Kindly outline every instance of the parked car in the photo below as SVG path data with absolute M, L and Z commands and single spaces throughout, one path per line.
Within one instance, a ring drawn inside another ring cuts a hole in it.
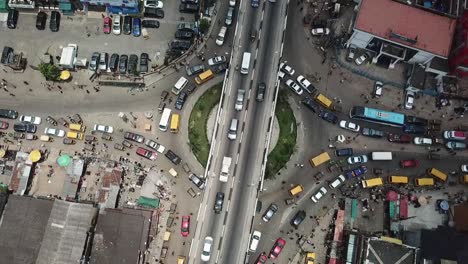
M 222 192 L 217 192 L 216 195 L 214 206 L 214 210 L 216 214 L 219 214 L 222 210 L 223 207 L 225 194 Z
M 51 13 L 50 22 L 49 26 L 51 31 L 54 32 L 58 32 L 60 27 L 60 20 L 61 16 L 59 12 L 57 11 L 52 11 Z
M 342 148 L 344 149 L 339 149 L 335 150 L 335 155 L 339 157 L 346 156 L 352 156 L 353 154 L 353 149 L 351 148 Z
M 454 150 L 461 150 L 466 149 L 466 144 L 461 142 L 455 141 L 450 141 L 446 143 L 446 147 L 449 149 Z
M 338 117 L 334 114 L 330 112 L 322 110 L 319 114 L 319 118 L 320 117 L 326 121 L 330 122 L 331 123 L 336 124 L 338 121 Z
M 184 215 L 186 216 L 182 216 L 181 227 L 181 234 L 183 237 L 187 237 L 189 235 L 190 225 L 190 215 Z
M 104 17 L 103 22 L 103 33 L 108 34 L 112 33 L 111 32 L 112 19 L 109 17 Z
M 113 20 L 113 24 L 112 29 L 113 34 L 118 35 L 122 34 L 121 33 L 121 17 L 120 15 L 116 15 Z
M 256 94 L 256 101 L 261 102 L 264 100 L 266 91 L 266 84 L 263 82 L 262 82 L 258 84 Z
M 461 171 L 464 172 L 468 172 L 468 164 L 465 164 L 461 165 Z
M 208 237 L 205 238 L 201 255 L 201 260 L 206 262 L 210 260 L 211 252 L 213 244 L 213 238 L 208 236 Z
M 186 70 L 187 75 L 189 76 L 193 76 L 193 75 L 201 73 L 205 71 L 205 68 L 203 64 L 198 64 L 200 65 L 195 65 L 191 67 L 187 67 Z
M 415 159 L 410 159 L 406 160 L 401 160 L 400 163 L 400 167 L 403 168 L 409 168 L 418 167 L 419 165 L 419 161 Z
M 141 22 L 140 18 L 133 18 L 133 26 L 132 35 L 135 37 L 139 37 L 141 34 Z
M 279 67 L 279 68 L 282 72 L 286 73 L 291 76 L 294 75 L 295 71 L 292 67 L 286 64 L 286 62 L 282 62 Z
M 217 74 L 225 72 L 225 71 L 228 67 L 228 64 L 226 63 L 220 63 L 222 64 L 218 64 L 212 67 L 211 68 L 214 73 Z
M 124 138 L 138 143 L 142 143 L 143 142 L 145 138 L 141 135 L 134 133 L 130 132 L 126 132 L 124 135 Z
M 274 215 L 275 215 L 278 210 L 278 206 L 276 204 L 272 203 L 267 209 L 264 214 L 263 213 L 262 220 L 265 222 L 269 222 Z
M 361 155 L 357 156 L 353 156 L 348 158 L 347 160 L 348 164 L 358 164 L 365 163 L 369 160 L 368 159 L 367 155 Z
M 163 153 L 165 149 L 166 148 L 162 145 L 150 139 L 148 139 L 145 141 L 145 145 L 149 147 L 154 150 L 155 150 L 160 153 Z
M 149 64 L 149 55 L 146 53 L 141 53 L 140 57 L 139 70 L 140 73 L 146 73 L 148 72 Z
M 142 21 L 142 27 L 145 28 L 159 28 L 160 26 L 160 22 L 156 20 L 148 20 L 146 19 Z
M 208 65 L 210 66 L 217 65 L 223 63 L 227 62 L 226 61 L 226 57 L 224 56 L 215 56 L 217 57 L 210 58 L 208 61 Z
M 179 12 L 184 13 L 194 13 L 198 12 L 199 6 L 198 4 L 190 3 L 186 2 L 188 3 L 181 3 L 179 6 Z
M 9 125 L 9 123 L 4 121 L 0 121 L 0 129 L 8 129 Z
M 204 190 L 206 185 L 205 182 L 205 180 L 192 173 L 189 176 L 189 180 L 196 186 L 201 190 Z
M 382 131 L 370 128 L 363 128 L 362 131 L 362 135 L 375 138 L 382 138 L 384 136 L 384 132 Z
M 93 128 L 94 131 L 102 132 L 112 134 L 113 132 L 113 127 L 111 126 L 96 124 L 95 124 Z
M 93 52 L 89 65 L 89 70 L 94 71 L 96 71 L 97 70 L 100 59 L 100 53 L 98 52 Z
M 146 149 L 141 147 L 138 147 L 136 151 L 136 154 L 143 157 L 148 159 L 151 160 L 155 160 L 157 156 L 157 153 Z
M 7 20 L 7 27 L 10 29 L 15 29 L 17 25 L 19 15 L 19 11 L 15 9 L 11 9 L 8 11 Z
M 54 136 L 60 137 L 64 137 L 65 135 L 65 131 L 60 129 L 52 128 L 50 128 L 46 127 L 44 131 L 44 134 Z
M 328 28 L 315 28 L 311 30 L 312 35 L 317 36 L 325 35 L 329 35 L 330 31 L 330 29 Z
M 16 123 L 18 124 L 14 124 L 14 131 L 19 132 L 35 133 L 37 129 L 37 126 L 33 124 L 25 123 Z
M 319 113 L 321 110 L 319 105 L 312 99 L 308 97 L 307 98 L 302 101 L 302 102 L 304 105 L 315 113 Z
M 366 173 L 367 173 L 368 170 L 366 166 L 362 165 L 352 170 L 348 170 L 343 174 L 345 174 L 347 178 L 358 177 Z
M 237 94 L 235 106 L 235 110 L 240 111 L 242 110 L 245 96 L 245 90 L 241 89 L 238 89 Z
M 103 52 L 103 53 L 100 54 L 99 58 L 99 62 L 98 69 L 101 71 L 107 71 L 108 63 L 108 53 Z
M 192 84 L 191 85 L 190 84 L 186 90 L 187 95 L 190 95 L 197 87 L 196 85 Z
M 341 128 L 355 132 L 359 132 L 360 128 L 360 126 L 352 122 L 344 120 L 341 120 L 339 124 L 339 125 Z
M 412 136 L 405 134 L 394 134 L 392 133 L 388 135 L 388 141 L 396 143 L 410 143 L 412 139 Z
M 290 223 L 293 227 L 297 229 L 301 223 L 302 223 L 306 216 L 306 214 L 304 210 L 299 210 L 292 219 Z
M 260 3 L 260 0 L 251 0 L 251 6 L 255 8 L 259 7 Z
M 301 95 L 303 93 L 303 89 L 295 82 L 292 80 L 290 79 L 286 81 L 285 84 L 294 91 L 297 95 Z
M 370 57 L 371 56 L 367 53 L 365 53 L 363 54 L 357 58 L 355 59 L 355 63 L 358 65 L 360 65 L 366 62 L 367 62 L 367 61 Z
M 169 46 L 171 50 L 178 51 L 184 51 L 188 50 L 191 46 L 191 41 L 183 40 L 175 40 L 171 41 Z
M 256 260 L 254 264 L 265 264 L 268 258 L 267 257 L 265 253 L 263 251 Z
M 382 95 L 383 89 L 383 83 L 379 81 L 376 81 L 374 84 L 373 95 L 372 93 L 373 98 L 378 98 Z
M 236 0 L 229 0 L 229 5 L 230 7 L 234 7 L 236 4 Z
M 180 93 L 175 103 L 175 108 L 178 110 L 182 110 L 183 107 L 188 96 L 186 92 L 185 93 L 184 91 Z
M 306 79 L 303 75 L 299 75 L 296 80 L 297 80 L 297 83 L 304 89 L 305 89 L 310 92 L 310 90 L 309 90 L 311 87 L 311 85 L 313 89 L 313 86 L 310 81 Z
M 13 48 L 6 46 L 3 48 L 1 60 L 0 62 L 3 64 L 8 64 L 12 62 L 13 62 L 14 55 L 14 51 Z
M 221 46 L 225 43 L 224 42 L 226 36 L 227 30 L 227 26 L 222 26 L 219 31 L 218 35 L 217 35 L 215 43 L 219 46 Z
M 45 12 L 39 11 L 36 18 L 36 28 L 39 30 L 44 30 L 46 26 L 47 14 Z
M 194 33 L 192 31 L 182 30 L 177 30 L 175 33 L 175 38 L 178 39 L 186 40 L 190 40 L 194 38 Z
M 348 62 L 352 62 L 354 59 L 355 61 L 356 49 L 354 46 L 350 46 L 348 49 L 348 50 L 347 54 L 346 59 Z
M 433 144 L 433 140 L 431 138 L 419 137 L 415 137 L 413 142 L 415 143 L 413 144 L 420 145 L 431 145 Z
M 414 104 L 415 97 L 415 93 L 411 91 L 407 91 L 405 97 L 405 109 L 412 109 Z
M 41 117 L 25 115 L 21 115 L 19 119 L 21 122 L 33 124 L 37 125 L 41 124 L 42 119 L 41 118 Z
M 173 152 L 172 150 L 168 150 L 165 155 L 173 164 L 178 165 L 179 165 L 181 161 L 182 161 L 180 157 Z
M 225 20 L 225 24 L 226 26 L 230 26 L 232 24 L 234 13 L 234 7 L 229 7 L 227 13 Z
M 16 119 L 18 116 L 18 112 L 13 110 L 5 109 L 0 109 L 0 118 Z
M 280 238 L 278 238 L 273 246 L 273 247 L 270 252 L 269 257 L 271 259 L 276 259 L 280 254 L 282 250 L 286 244 L 286 242 L 284 239 Z
M 339 187 L 344 181 L 345 183 L 346 177 L 345 179 L 344 175 L 340 175 L 338 176 L 331 181 L 328 183 L 330 184 L 328 184 L 331 189 L 335 189 Z
M 129 35 L 131 34 L 132 26 L 132 17 L 128 16 L 124 16 L 123 27 L 123 34 Z
M 121 55 L 119 61 L 119 73 L 124 74 L 127 72 L 128 56 L 126 55 Z
M 110 58 L 109 63 L 109 70 L 110 68 L 111 72 L 113 72 L 117 71 L 119 64 L 119 55 L 115 53 L 113 53 Z
M 138 56 L 134 54 L 130 54 L 128 62 L 128 66 L 127 71 L 129 74 L 133 74 L 137 73 L 138 60 Z
M 405 115 L 405 123 L 410 124 L 420 125 L 424 126 L 428 125 L 428 120 L 423 118 L 417 117 L 415 116 Z
M 145 0 L 144 3 L 144 7 L 147 8 L 157 8 L 159 9 L 163 8 L 163 2 L 158 0 Z
M 426 132 L 426 128 L 424 126 L 420 126 L 411 124 L 407 124 L 403 126 L 403 131 L 404 133 L 413 134 L 424 134 Z
M 461 141 L 466 140 L 466 133 L 462 131 L 444 131 L 443 133 L 443 137 L 448 140 L 454 140 Z

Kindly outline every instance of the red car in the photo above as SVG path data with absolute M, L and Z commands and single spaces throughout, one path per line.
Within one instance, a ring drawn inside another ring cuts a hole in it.
M 0 121 L 0 129 L 7 129 L 9 127 L 9 123 L 4 121 Z
M 184 216 L 182 216 L 181 230 L 181 234 L 183 237 L 187 237 L 189 233 L 190 223 L 190 216 L 188 215 Z
M 419 165 L 419 161 L 415 159 L 411 159 L 407 160 L 401 160 L 400 163 L 400 167 L 403 168 L 409 168 L 418 167 Z
M 254 264 L 262 264 L 266 263 L 267 259 L 267 257 L 265 253 L 261 253 L 257 259 Z
M 278 238 L 275 243 L 273 247 L 270 252 L 269 258 L 272 259 L 276 259 L 279 255 L 284 247 L 286 243 L 286 241 L 284 239 L 280 238 Z
M 102 20 L 104 20 L 103 31 L 106 34 L 110 34 L 111 30 L 112 21 L 110 17 L 106 17 Z
M 141 147 L 138 147 L 136 151 L 136 154 L 140 156 L 144 157 L 150 160 L 155 160 L 157 156 L 156 152 L 151 151 Z
M 411 143 L 412 139 L 413 138 L 409 135 L 405 134 L 389 134 L 388 137 L 388 141 L 396 143 Z

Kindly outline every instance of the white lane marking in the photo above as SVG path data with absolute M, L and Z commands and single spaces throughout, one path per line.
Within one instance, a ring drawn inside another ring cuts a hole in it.
M 241 133 L 239 144 L 242 143 L 244 132 L 243 130 Z

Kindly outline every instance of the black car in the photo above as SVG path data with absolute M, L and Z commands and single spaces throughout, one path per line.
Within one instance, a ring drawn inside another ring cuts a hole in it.
M 127 70 L 128 58 L 128 56 L 126 55 L 121 55 L 119 61 L 119 71 L 121 74 L 125 74 Z
M 405 123 L 408 124 L 412 124 L 426 126 L 428 125 L 428 120 L 423 118 L 416 117 L 414 116 L 406 115 L 405 118 Z
M 190 76 L 201 73 L 205 71 L 205 68 L 203 64 L 198 64 L 200 65 L 195 65 L 191 67 L 187 67 L 186 70 L 187 75 Z
M 131 34 L 132 28 L 132 17 L 129 16 L 125 16 L 124 18 L 123 29 L 123 33 L 127 35 Z
M 37 126 L 33 124 L 25 123 L 16 123 L 18 124 L 14 124 L 14 131 L 19 132 L 35 133 L 37 129 Z
M 148 71 L 149 59 L 149 55 L 146 53 L 141 53 L 140 58 L 140 65 L 139 63 L 140 70 L 138 70 L 142 73 L 147 73 Z
M 160 22 L 156 20 L 143 20 L 142 23 L 142 27 L 147 28 L 159 28 L 160 26 Z
M 314 100 L 310 98 L 307 98 L 302 101 L 302 102 L 304 105 L 315 113 L 319 113 L 321 110 L 319 106 Z
M 199 7 L 198 4 L 188 3 L 183 3 L 179 5 L 179 11 L 182 13 L 194 13 L 198 12 Z
M 177 30 L 175 33 L 175 37 L 176 39 L 189 40 L 193 38 L 194 37 L 194 33 L 192 31 L 182 30 Z
M 36 28 L 39 30 L 44 30 L 46 25 L 47 15 L 45 12 L 40 12 L 37 14 L 36 21 Z
M 61 16 L 59 12 L 57 11 L 52 11 L 51 13 L 50 22 L 49 26 L 51 31 L 54 32 L 58 32 L 60 27 L 60 20 Z
M 228 64 L 226 63 L 221 63 L 223 64 L 219 64 L 211 67 L 212 71 L 216 74 L 222 73 L 225 72 L 228 67 Z
M 128 73 L 132 74 L 136 73 L 138 64 L 138 56 L 134 54 L 132 54 L 129 56 L 128 65 L 128 70 L 127 68 Z
M 14 119 L 18 118 L 18 112 L 13 110 L 5 109 L 0 109 L 0 118 L 3 118 Z
M 330 112 L 325 111 L 321 111 L 319 114 L 319 118 L 320 117 L 326 121 L 330 122 L 331 123 L 336 124 L 338 121 L 338 117 L 334 114 Z
M 171 150 L 168 150 L 165 154 L 165 155 L 172 163 L 176 165 L 180 164 L 181 160 L 182 159 Z
M 422 126 L 414 125 L 410 124 L 408 125 L 404 125 L 403 130 L 404 133 L 413 134 L 424 134 L 426 132 L 426 128 Z
M 297 212 L 293 218 L 290 223 L 294 228 L 298 228 L 298 226 L 302 223 L 306 216 L 306 214 L 304 210 L 301 210 Z
M 19 14 L 18 10 L 14 9 L 10 9 L 8 13 L 7 20 L 7 24 L 8 28 L 13 29 L 15 29 L 17 25 Z
M 164 11 L 162 9 L 154 8 L 150 8 L 146 7 L 144 11 L 144 17 L 157 18 L 164 18 Z
M 219 214 L 222 210 L 224 202 L 224 193 L 220 192 L 217 192 L 214 206 L 214 210 L 216 214 Z
M 384 132 L 382 131 L 370 128 L 363 128 L 362 131 L 362 135 L 375 138 L 382 138 L 384 136 Z
M 8 64 L 12 62 L 14 57 L 14 52 L 13 48 L 6 46 L 5 46 L 2 52 L 1 63 L 4 64 Z
M 353 149 L 351 148 L 346 148 L 342 149 L 339 149 L 335 150 L 335 155 L 339 157 L 344 156 L 352 156 L 353 154 Z
M 119 55 L 115 53 L 111 55 L 109 62 L 109 69 L 113 72 L 114 72 L 118 69 L 119 65 Z
M 188 96 L 186 92 L 181 92 L 178 97 L 175 103 L 175 107 L 177 110 L 181 110 L 183 107 Z
M 192 85 L 188 87 L 186 91 L 187 95 L 190 95 L 195 90 L 197 86 L 196 85 Z
M 169 45 L 170 49 L 180 51 L 185 51 L 189 49 L 191 45 L 191 43 L 190 41 L 180 40 L 173 40 Z
M 266 84 L 262 82 L 260 83 L 259 83 L 257 88 L 256 95 L 256 101 L 261 102 L 263 101 L 265 96 L 266 90 Z

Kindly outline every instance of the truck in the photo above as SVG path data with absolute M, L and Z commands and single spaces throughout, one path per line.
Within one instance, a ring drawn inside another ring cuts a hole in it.
M 78 46 L 75 44 L 68 44 L 68 46 L 63 48 L 62 51 L 60 58 L 59 64 L 60 68 L 65 69 L 74 69 L 76 58 Z
M 232 160 L 232 158 L 230 157 L 224 157 L 222 162 L 222 166 L 220 175 L 219 180 L 222 182 L 227 182 L 228 180 L 229 172 Z

